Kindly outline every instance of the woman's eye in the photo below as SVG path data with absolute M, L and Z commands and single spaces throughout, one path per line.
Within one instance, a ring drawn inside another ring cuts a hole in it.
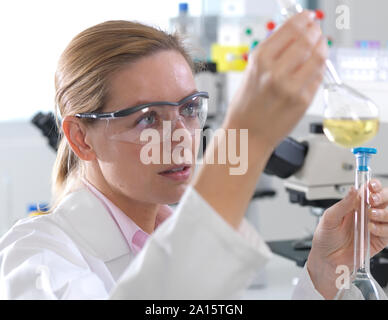
M 149 126 L 154 124 L 156 120 L 156 114 L 153 112 L 150 113 L 145 115 L 144 115 L 139 119 L 137 120 L 137 124 L 143 125 L 145 126 Z
M 182 111 L 181 110 L 182 115 L 187 116 L 196 116 L 197 110 L 199 106 L 198 107 L 198 103 L 193 102 L 191 103 L 187 103 L 187 104 L 183 106 Z

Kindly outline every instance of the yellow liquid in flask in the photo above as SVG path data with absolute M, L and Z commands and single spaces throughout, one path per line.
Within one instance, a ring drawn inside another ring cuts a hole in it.
M 372 139 L 377 133 L 379 129 L 379 118 L 367 118 L 365 119 L 354 120 L 352 119 L 325 119 L 323 123 L 324 127 L 324 132 L 328 139 L 332 142 L 342 147 L 349 148 L 353 148 L 358 147 L 362 145 L 366 142 Z

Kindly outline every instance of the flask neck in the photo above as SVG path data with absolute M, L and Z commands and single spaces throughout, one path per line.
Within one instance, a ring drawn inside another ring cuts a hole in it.
M 369 201 L 369 190 L 368 186 L 371 176 L 370 168 L 366 167 L 361 170 L 357 170 L 356 173 L 355 187 L 358 191 L 359 195 L 358 199 L 357 208 L 354 215 L 354 267 L 353 274 L 370 274 L 370 235 L 368 227 L 369 219 L 368 215 Z M 361 169 L 361 166 L 357 168 Z
M 343 83 L 332 62 L 328 59 L 327 59 L 325 63 L 326 65 L 326 70 L 323 81 L 325 86 L 327 87 L 335 85 L 337 85 L 341 86 Z
M 277 0 L 281 8 L 281 13 L 284 19 L 285 20 L 303 11 L 303 7 L 298 3 L 294 0 Z M 326 62 L 326 70 L 324 78 L 324 85 L 327 87 L 335 85 L 343 85 L 342 81 L 335 68 L 331 61 L 327 59 Z
M 288 3 L 288 1 L 285 1 L 284 3 L 281 1 L 279 1 L 279 3 L 281 7 L 281 13 L 285 20 L 303 11 L 303 7 L 299 4 L 292 1 Z

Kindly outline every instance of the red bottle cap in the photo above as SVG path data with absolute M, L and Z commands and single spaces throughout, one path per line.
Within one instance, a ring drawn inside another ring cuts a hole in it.
M 249 55 L 248 53 L 244 53 L 242 56 L 243 60 L 247 62 L 248 61 Z
M 267 30 L 271 31 L 275 29 L 276 28 L 276 24 L 272 21 L 269 21 L 266 26 L 267 28 Z
M 319 20 L 323 20 L 325 17 L 325 15 L 323 11 L 321 10 L 317 10 L 315 11 L 316 15 L 316 18 Z

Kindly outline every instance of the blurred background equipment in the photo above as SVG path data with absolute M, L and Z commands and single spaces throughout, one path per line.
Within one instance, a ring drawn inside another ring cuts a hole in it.
M 38 112 L 32 119 L 31 121 L 37 128 L 41 130 L 42 134 L 48 139 L 50 147 L 51 146 L 56 152 L 58 145 L 59 135 L 55 118 L 54 114 L 51 112 L 45 114 L 41 112 Z
M 14 121 L 12 122 L 5 122 L 0 124 L 0 201 L 2 208 L 0 215 L 0 234 L 3 235 L 18 219 L 25 218 L 31 213 L 31 205 L 45 204 L 50 203 L 51 193 L 51 171 L 56 158 L 55 145 L 55 135 L 52 133 L 46 137 L 39 128 L 29 121 Z M 47 123 L 41 127 L 45 132 Z M 50 133 L 49 129 L 46 133 Z

